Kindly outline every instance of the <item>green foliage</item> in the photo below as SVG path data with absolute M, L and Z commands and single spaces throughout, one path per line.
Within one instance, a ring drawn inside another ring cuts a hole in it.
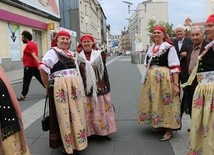
M 165 27 L 165 28 L 167 32 L 167 34 L 170 38 L 173 37 L 173 24 L 168 24 L 170 23 L 161 21 L 157 23 L 158 22 L 153 19 L 151 19 L 148 23 L 147 31 L 148 31 L 151 36 L 153 29 L 153 27 L 157 25 L 161 25 L 161 26 Z

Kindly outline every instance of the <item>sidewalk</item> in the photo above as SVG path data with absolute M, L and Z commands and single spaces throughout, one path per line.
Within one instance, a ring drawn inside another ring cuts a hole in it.
M 23 69 L 18 69 L 20 70 L 17 70 L 6 72 L 7 76 L 8 76 L 9 80 L 11 83 L 11 84 L 22 81 L 23 75 Z
M 176 132 L 171 140 L 163 143 L 159 142 L 160 134 L 151 134 L 151 125 L 142 125 L 137 122 L 137 109 L 140 92 L 141 82 L 140 83 L 142 68 L 142 64 L 132 64 L 129 56 L 125 56 L 107 61 L 107 67 L 111 84 L 111 94 L 113 103 L 115 107 L 117 120 L 118 132 L 110 136 L 114 139 L 110 141 L 101 139 L 93 139 L 90 141 L 88 146 L 85 150 L 81 151 L 81 155 L 186 155 L 188 148 L 188 134 L 187 129 L 190 125 L 190 120 L 188 115 L 184 114 L 182 121 L 183 123 L 182 130 Z M 43 132 L 41 129 L 41 121 L 44 99 L 34 104 L 31 100 L 24 102 L 31 106 L 22 112 L 24 122 L 25 132 L 31 152 L 31 155 L 61 155 L 61 149 L 53 150 L 49 148 L 49 136 L 48 132 Z M 7 72 L 10 82 L 14 83 L 22 80 L 23 74 L 23 69 L 14 71 Z

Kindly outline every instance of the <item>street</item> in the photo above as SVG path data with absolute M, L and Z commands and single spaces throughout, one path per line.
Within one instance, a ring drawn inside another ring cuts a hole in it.
M 107 67 L 111 84 L 111 92 L 113 104 L 115 105 L 116 115 L 117 120 L 118 132 L 112 135 L 111 134 L 112 140 L 108 140 L 99 138 L 95 138 L 89 141 L 88 147 L 79 153 L 82 155 L 187 155 L 188 147 L 188 134 L 187 129 L 190 125 L 190 118 L 185 114 L 183 118 L 183 126 L 182 130 L 175 132 L 172 140 L 165 142 L 160 142 L 161 134 L 157 134 L 151 133 L 152 126 L 148 125 L 142 125 L 137 122 L 137 109 L 141 85 L 141 74 L 142 64 L 132 64 L 130 56 L 120 56 L 118 57 L 112 57 L 108 58 Z M 45 91 L 38 81 L 34 79 L 31 83 L 29 93 L 26 100 L 19 103 L 21 104 L 23 120 L 25 130 L 25 134 L 27 138 L 30 149 L 31 155 L 61 155 L 61 149 L 53 150 L 49 148 L 48 132 L 43 132 L 41 128 L 41 120 L 43 113 L 45 98 Z M 22 83 L 19 82 L 12 85 L 17 95 L 21 94 Z

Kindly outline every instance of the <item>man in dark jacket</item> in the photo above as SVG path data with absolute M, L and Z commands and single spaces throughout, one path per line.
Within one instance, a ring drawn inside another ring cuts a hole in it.
M 177 52 L 179 59 L 180 57 L 180 62 L 181 72 L 179 77 L 180 81 L 181 84 L 186 82 L 188 78 L 187 60 L 186 55 L 187 57 L 188 46 L 191 45 L 191 39 L 186 37 L 186 29 L 182 24 L 181 26 L 180 24 L 175 27 L 175 33 L 176 37 L 173 41 L 173 43 Z M 185 110 L 188 114 L 189 112 L 189 110 L 187 104 L 187 92 L 185 87 L 183 90 L 183 95 L 181 101 L 181 117 L 183 114 Z
M 201 26 L 192 26 L 190 30 L 190 36 L 192 41 L 192 45 L 188 48 L 187 61 L 188 75 L 189 77 L 193 70 L 196 65 L 198 56 L 205 50 L 205 47 L 209 42 L 204 39 L 204 28 Z M 193 95 L 196 87 L 198 83 L 197 84 L 197 80 L 196 76 L 191 85 L 186 87 L 188 93 L 187 98 L 188 104 L 188 108 L 191 116 L 192 105 Z

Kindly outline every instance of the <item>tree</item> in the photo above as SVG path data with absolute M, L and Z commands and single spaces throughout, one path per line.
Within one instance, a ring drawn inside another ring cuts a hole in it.
M 163 26 L 164 27 L 165 27 L 167 33 L 170 38 L 173 37 L 173 24 L 168 24 L 170 23 L 161 21 L 157 23 L 158 22 L 153 19 L 149 20 L 147 27 L 148 25 L 147 30 L 149 32 L 150 38 L 154 27 L 154 26 L 159 25 Z

